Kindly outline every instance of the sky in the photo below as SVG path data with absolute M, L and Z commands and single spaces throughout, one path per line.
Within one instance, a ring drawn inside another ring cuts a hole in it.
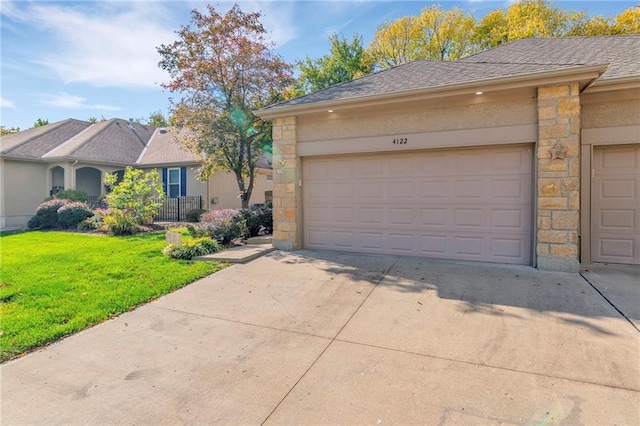
M 86 120 L 90 117 L 147 119 L 151 112 L 159 111 L 168 116 L 170 94 L 159 86 L 169 78 L 157 65 L 160 59 L 156 47 L 176 40 L 175 31 L 189 22 L 191 9 L 204 11 L 208 2 L 223 12 L 232 6 L 232 2 L 118 0 L 114 1 L 46 1 L 0 0 L 0 126 L 29 129 L 39 117 L 52 123 L 69 118 Z M 418 15 L 422 8 L 438 3 L 430 1 L 340 0 L 326 1 L 239 0 L 243 12 L 258 11 L 262 13 L 262 22 L 277 52 L 289 63 L 308 57 L 316 58 L 329 52 L 328 34 L 339 33 L 350 39 L 353 34 L 362 35 L 365 45 L 372 39 L 378 25 L 405 15 Z M 585 10 L 589 15 L 615 16 L 638 1 L 581 0 L 555 2 L 565 9 Z M 510 1 L 469 0 L 465 1 L 439 0 L 439 4 L 445 9 L 460 7 L 479 19 L 491 10 L 508 7 Z

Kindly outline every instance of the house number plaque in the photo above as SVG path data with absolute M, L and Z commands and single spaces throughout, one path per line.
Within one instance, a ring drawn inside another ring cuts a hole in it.
M 395 145 L 404 145 L 408 143 L 408 138 L 394 138 L 392 142 Z

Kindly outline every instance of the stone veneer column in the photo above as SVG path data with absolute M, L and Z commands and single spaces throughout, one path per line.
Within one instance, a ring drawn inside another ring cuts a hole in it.
M 580 116 L 581 112 L 578 83 L 538 88 L 538 105 L 537 186 L 537 265 L 539 269 L 573 272 L 579 272 L 578 242 L 580 197 Z
M 301 237 L 299 231 L 301 227 L 301 216 L 300 205 L 301 190 L 299 184 L 301 178 L 300 161 L 297 155 L 297 136 L 296 132 L 297 124 L 296 117 L 276 118 L 273 123 L 273 169 L 274 175 L 273 208 L 274 221 L 273 240 L 274 247 L 283 250 L 293 250 L 301 248 Z

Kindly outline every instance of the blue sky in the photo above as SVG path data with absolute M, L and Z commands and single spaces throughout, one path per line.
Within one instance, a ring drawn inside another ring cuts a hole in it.
M 69 118 L 86 119 L 90 117 L 146 118 L 151 112 L 161 110 L 166 116 L 169 106 L 169 94 L 158 85 L 168 77 L 157 66 L 159 58 L 155 47 L 175 39 L 175 30 L 189 22 L 189 13 L 194 7 L 203 10 L 208 2 L 194 1 L 159 2 L 155 1 L 24 1 L 0 0 L 1 57 L 0 124 L 7 127 L 31 128 L 38 117 L 53 122 Z M 429 1 L 386 1 L 382 0 L 336 1 L 270 1 L 238 1 L 243 11 L 261 11 L 263 23 L 275 45 L 275 50 L 291 63 L 298 59 L 326 54 L 328 50 L 327 35 L 336 32 L 349 37 L 355 33 L 362 35 L 366 45 L 380 23 L 410 14 L 417 15 L 422 8 L 436 3 Z M 582 1 L 557 2 L 566 9 L 586 10 L 591 15 L 611 16 L 635 5 L 637 1 Z M 509 1 L 441 1 L 440 5 L 447 9 L 457 6 L 469 11 L 477 18 L 496 8 L 509 6 Z M 224 12 L 231 6 L 231 2 L 211 2 Z

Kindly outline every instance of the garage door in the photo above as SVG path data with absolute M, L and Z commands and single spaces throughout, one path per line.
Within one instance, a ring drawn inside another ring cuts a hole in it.
M 393 153 L 369 155 L 305 158 L 303 162 L 303 189 L 304 245 L 308 248 L 370 253 L 379 253 L 505 263 L 531 264 L 532 158 L 531 145 L 458 150 Z
M 640 264 L 640 145 L 630 145 L 630 146 L 594 148 L 593 161 L 594 176 L 592 186 L 592 261 L 628 264 Z

